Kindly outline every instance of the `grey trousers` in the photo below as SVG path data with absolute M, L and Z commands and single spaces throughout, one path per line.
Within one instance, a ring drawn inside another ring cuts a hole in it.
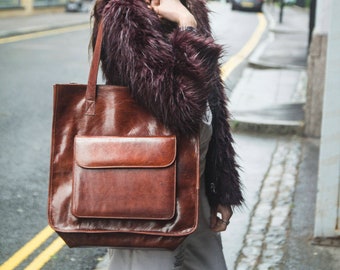
M 210 121 L 206 121 L 202 123 L 200 135 L 200 197 L 199 218 L 198 227 L 196 231 L 184 240 L 182 244 L 174 251 L 146 249 L 109 249 L 109 253 L 110 261 L 109 270 L 225 270 L 227 269 L 222 250 L 221 238 L 219 233 L 215 233 L 210 230 L 210 209 L 205 192 L 204 174 L 205 166 L 206 156 L 212 132 Z

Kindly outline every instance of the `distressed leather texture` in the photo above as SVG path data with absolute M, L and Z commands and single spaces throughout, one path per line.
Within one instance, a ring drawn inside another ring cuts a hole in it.
M 175 210 L 176 182 L 176 136 L 162 137 L 128 137 L 106 136 L 76 136 L 74 147 L 72 214 L 79 218 L 105 218 L 169 220 L 174 216 Z
M 101 45 L 101 27 L 100 29 L 90 71 L 88 84 L 54 84 L 54 107 L 52 133 L 48 209 L 48 219 L 50 225 L 70 247 L 100 246 L 109 247 L 156 248 L 175 249 L 188 235 L 196 230 L 198 218 L 199 160 L 198 138 L 175 137 L 156 117 L 137 104 L 126 87 L 107 85 L 96 85 Z

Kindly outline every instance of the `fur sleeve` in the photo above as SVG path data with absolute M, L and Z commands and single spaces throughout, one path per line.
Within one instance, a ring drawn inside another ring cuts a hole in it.
M 230 126 L 228 122 L 230 117 L 229 112 L 227 109 L 227 99 L 222 82 L 214 84 L 215 94 L 210 96 L 209 101 L 213 116 L 213 122 L 212 122 L 214 129 L 206 158 L 207 159 L 205 172 L 206 180 L 206 190 L 210 205 L 214 208 L 219 204 L 225 205 L 240 206 L 244 203 L 244 198 L 242 192 L 242 185 L 238 171 L 239 167 L 235 159 L 236 155 L 233 145 L 234 141 L 231 134 Z
M 111 0 L 104 10 L 104 33 L 102 59 L 103 72 L 109 83 L 120 83 L 128 86 L 134 98 L 147 108 L 172 130 L 179 134 L 193 135 L 198 133 L 201 120 L 206 110 L 206 105 L 211 89 L 211 75 L 216 68 L 221 51 L 221 47 L 215 44 L 211 38 L 204 37 L 194 33 L 186 31 L 175 30 L 170 36 L 166 37 L 162 34 L 160 21 L 156 15 L 146 7 L 144 1 L 128 0 Z

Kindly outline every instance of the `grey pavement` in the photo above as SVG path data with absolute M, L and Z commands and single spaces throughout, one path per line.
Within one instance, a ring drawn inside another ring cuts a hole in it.
M 270 23 L 269 32 L 249 59 L 249 63 L 232 92 L 230 99 L 236 149 L 242 169 L 241 173 L 246 201 L 246 205 L 241 209 L 236 209 L 227 231 L 222 233 L 224 252 L 229 270 L 258 269 L 284 269 L 303 270 L 315 269 L 330 270 L 337 269 L 340 264 L 340 248 L 313 245 L 313 232 L 319 147 L 319 140 L 300 137 L 304 121 L 303 106 L 305 102 L 307 76 L 306 71 L 308 24 L 308 12 L 304 9 L 286 6 L 282 25 L 278 23 L 278 7 L 267 4 L 265 12 Z M 89 13 L 60 13 L 56 14 L 43 14 L 26 17 L 0 18 L 0 37 L 4 37 L 79 24 L 89 23 Z M 106 255 L 95 269 L 100 270 L 107 269 L 108 259 Z
M 233 123 L 236 130 L 249 130 L 271 132 L 283 134 L 302 134 L 303 128 L 305 95 L 307 79 L 306 73 L 306 69 L 308 49 L 308 27 L 309 15 L 307 10 L 302 8 L 288 6 L 284 8 L 283 22 L 279 24 L 279 9 L 277 5 L 267 4 L 264 10 L 269 23 L 269 29 L 268 33 L 249 58 L 248 65 L 245 69 L 239 83 L 236 86 L 231 97 L 231 109 L 233 116 Z
M 308 50 L 308 10 L 297 7 L 284 7 L 283 23 L 279 23 L 279 6 L 267 4 L 264 11 L 269 22 L 269 30 L 267 35 L 257 47 L 248 60 L 248 65 L 244 70 L 241 78 L 233 90 L 230 99 L 237 149 L 240 156 L 240 163 L 243 168 L 241 175 L 245 185 L 247 208 L 236 214 L 229 229 L 223 237 L 226 258 L 230 269 L 338 269 L 340 264 L 340 249 L 336 247 L 329 247 L 313 245 L 313 232 L 319 151 L 319 141 L 302 137 L 304 121 L 304 109 L 307 79 L 306 71 Z M 237 240 L 243 239 L 241 246 Z

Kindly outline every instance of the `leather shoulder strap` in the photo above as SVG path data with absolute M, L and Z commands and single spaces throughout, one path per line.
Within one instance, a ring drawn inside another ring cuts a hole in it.
M 94 115 L 95 113 L 95 105 L 96 91 L 97 79 L 99 67 L 101 51 L 103 34 L 103 24 L 102 20 L 99 24 L 98 30 L 95 47 L 92 60 L 90 69 L 89 74 L 87 87 L 86 94 L 85 99 L 86 97 L 86 114 L 89 115 Z

